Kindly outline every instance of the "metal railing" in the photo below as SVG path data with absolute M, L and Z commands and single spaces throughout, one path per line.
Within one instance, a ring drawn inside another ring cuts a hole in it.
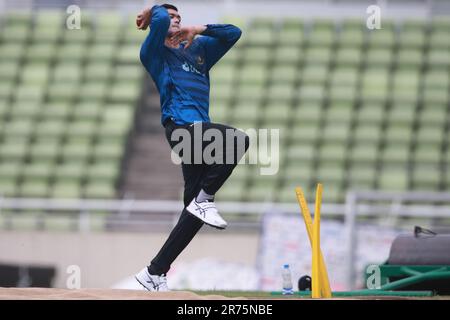
M 356 270 L 356 255 L 358 248 L 357 229 L 357 217 L 362 215 L 376 217 L 381 215 L 389 225 L 396 226 L 396 220 L 401 217 L 434 218 L 450 218 L 450 192 L 397 192 L 375 191 L 351 191 L 347 193 L 345 209 L 345 233 L 347 258 L 346 277 L 346 285 L 349 290 L 355 289 Z M 375 204 L 360 204 L 364 201 L 390 202 L 390 204 L 377 205 Z M 364 210 L 364 208 L 370 208 L 370 210 Z

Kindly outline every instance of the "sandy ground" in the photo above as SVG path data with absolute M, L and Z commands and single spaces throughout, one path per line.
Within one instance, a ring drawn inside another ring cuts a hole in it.
M 152 292 L 137 290 L 111 289 L 66 289 L 44 288 L 0 288 L 0 300 L 227 300 L 232 298 L 216 295 L 198 295 L 194 293 L 185 291 L 156 292 Z M 246 299 L 241 297 L 232 299 Z

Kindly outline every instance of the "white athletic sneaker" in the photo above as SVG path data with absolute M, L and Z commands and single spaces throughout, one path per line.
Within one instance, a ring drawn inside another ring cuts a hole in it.
M 165 275 L 157 276 L 159 275 L 150 275 L 148 271 L 147 266 L 140 271 L 140 272 L 135 275 L 135 278 L 146 290 L 151 291 L 169 291 L 169 290 L 167 286 L 167 279 Z
M 207 201 L 199 202 L 196 201 L 195 197 L 191 202 L 186 208 L 188 212 L 192 214 L 207 224 L 216 228 L 221 229 L 225 229 L 227 225 L 226 221 L 219 215 L 217 208 L 214 202 Z

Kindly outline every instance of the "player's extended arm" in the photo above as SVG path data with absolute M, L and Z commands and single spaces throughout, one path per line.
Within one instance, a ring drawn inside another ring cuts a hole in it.
M 164 46 L 164 42 L 170 25 L 170 18 L 167 9 L 161 6 L 156 5 L 152 7 L 150 14 L 150 31 L 143 43 L 141 47 L 140 53 L 140 57 L 141 61 L 148 71 L 152 67 L 161 66 L 161 54 Z M 140 21 L 142 22 L 140 27 L 139 22 L 137 19 L 138 26 L 142 29 L 146 30 L 145 22 Z
M 206 61 L 208 70 L 221 58 L 225 55 L 228 50 L 238 41 L 242 33 L 242 31 L 237 27 L 233 25 L 229 24 L 207 24 L 205 30 L 200 34 L 204 36 L 199 39 L 203 44 L 205 48 L 206 56 Z

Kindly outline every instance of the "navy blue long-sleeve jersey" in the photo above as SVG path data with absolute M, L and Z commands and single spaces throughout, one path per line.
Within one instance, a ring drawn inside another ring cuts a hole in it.
M 149 33 L 142 45 L 140 53 L 140 60 L 155 82 L 160 94 L 161 112 L 161 122 L 163 123 L 170 118 L 177 124 L 187 124 L 197 122 L 210 122 L 209 113 L 209 92 L 210 86 L 209 71 L 213 66 L 237 41 L 241 35 L 241 29 L 229 24 L 208 24 L 206 29 L 200 36 L 195 38 L 191 45 L 186 50 L 183 43 L 176 49 L 168 47 L 164 44 L 170 24 L 170 17 L 165 7 L 155 5 L 152 9 L 152 14 Z

